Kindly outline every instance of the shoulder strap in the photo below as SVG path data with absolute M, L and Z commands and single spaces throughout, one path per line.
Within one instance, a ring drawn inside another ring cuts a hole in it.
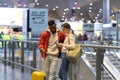
M 68 40 L 68 44 L 70 44 L 70 40 L 69 35 L 67 36 Z

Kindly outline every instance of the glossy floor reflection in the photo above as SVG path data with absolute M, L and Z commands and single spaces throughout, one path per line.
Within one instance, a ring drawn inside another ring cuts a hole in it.
M 13 69 L 9 66 L 4 66 L 4 64 L 0 63 L 0 80 L 31 80 L 31 74 L 29 73 L 21 73 L 21 71 L 17 69 Z

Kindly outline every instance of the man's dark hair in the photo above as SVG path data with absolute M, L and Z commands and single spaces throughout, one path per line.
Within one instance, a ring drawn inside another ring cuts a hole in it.
M 55 25 L 55 21 L 54 20 L 50 20 L 48 23 L 49 26 L 53 25 L 54 23 Z

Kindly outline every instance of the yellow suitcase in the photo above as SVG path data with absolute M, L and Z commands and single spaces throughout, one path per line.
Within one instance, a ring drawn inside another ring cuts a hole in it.
M 46 76 L 45 72 L 41 71 L 34 71 L 32 74 L 32 80 L 46 80 Z

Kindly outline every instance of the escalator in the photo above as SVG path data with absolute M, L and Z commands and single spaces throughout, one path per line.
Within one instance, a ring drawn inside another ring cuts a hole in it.
M 107 69 L 104 65 L 102 65 L 101 78 L 104 80 L 115 80 L 113 76 Z M 86 54 L 86 58 L 88 61 L 92 66 L 95 72 L 96 70 L 96 56 L 93 54 Z
M 107 56 L 112 64 L 117 68 L 120 73 L 120 64 L 119 60 L 120 62 L 120 58 L 116 56 L 112 55 L 114 54 L 111 54 L 107 55 Z
M 113 54 L 114 53 L 110 53 L 105 57 L 106 63 L 104 63 L 106 66 L 107 67 L 109 68 L 109 72 L 110 70 L 114 76 L 116 79 L 116 80 L 120 80 L 120 65 L 119 61 L 120 59 L 115 53 Z M 109 64 L 110 62 L 112 64 Z M 109 65 L 109 66 L 108 67 L 108 65 Z M 107 64 L 107 63 L 108 63 L 108 64 Z

